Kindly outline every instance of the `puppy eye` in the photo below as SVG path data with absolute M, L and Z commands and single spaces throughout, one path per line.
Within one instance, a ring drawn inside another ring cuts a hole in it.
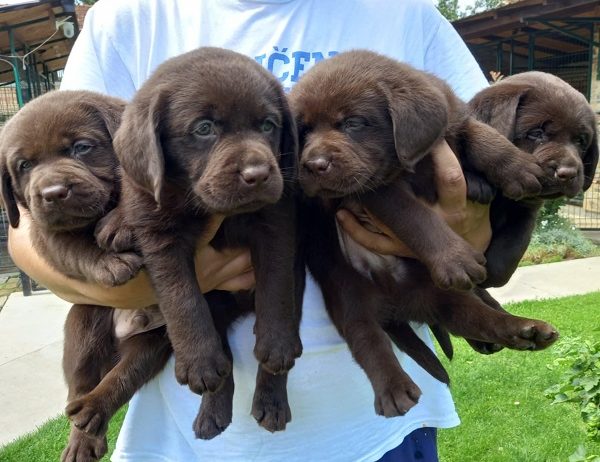
M 544 131 L 541 127 L 536 129 L 530 130 L 527 134 L 527 138 L 533 141 L 542 141 L 544 137 Z
M 266 118 L 263 122 L 261 126 L 261 129 L 263 133 L 270 133 L 274 130 L 276 126 L 274 122 L 270 119 Z
M 215 135 L 216 133 L 214 122 L 210 120 L 200 120 L 196 125 L 192 133 L 196 136 L 201 137 L 209 137 Z
M 71 155 L 75 157 L 77 157 L 82 156 L 87 154 L 92 150 L 94 146 L 88 141 L 78 141 L 73 144 L 73 145 L 71 149 Z
M 32 169 L 34 165 L 32 161 L 23 159 L 23 160 L 18 161 L 17 166 L 18 170 L 21 172 L 26 172 Z
M 365 127 L 367 124 L 365 119 L 361 117 L 350 117 L 345 119 L 343 123 L 343 130 L 347 132 L 357 131 Z

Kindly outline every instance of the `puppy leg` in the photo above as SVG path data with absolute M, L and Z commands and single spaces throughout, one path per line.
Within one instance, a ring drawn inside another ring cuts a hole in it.
M 525 197 L 533 197 L 539 194 L 543 188 L 539 180 L 544 177 L 543 169 L 535 163 L 535 159 L 530 155 L 519 149 L 494 129 L 470 116 L 466 121 L 461 132 L 462 138 L 461 160 L 465 161 L 477 171 L 483 174 L 490 183 L 500 189 L 506 197 L 515 200 L 519 200 Z
M 283 200 L 274 206 L 267 207 L 261 212 L 264 216 L 265 223 L 258 231 L 250 246 L 253 266 L 256 272 L 256 284 L 255 301 L 256 321 L 254 329 L 256 337 L 255 355 L 263 367 L 275 374 L 284 373 L 293 367 L 296 358 L 301 355 L 302 346 L 299 334 L 299 318 L 295 302 L 296 296 L 295 292 L 296 278 L 296 226 L 294 218 L 294 204 L 289 200 Z
M 197 438 L 208 440 L 217 436 L 223 432 L 231 422 L 232 418 L 232 411 L 234 388 L 234 383 L 233 376 L 231 373 L 225 380 L 221 388 L 214 392 L 207 392 L 203 394 L 200 408 L 193 424 L 193 429 Z M 231 353 L 228 347 L 225 350 L 231 359 Z
M 61 455 L 61 462 L 93 462 L 102 458 L 107 453 L 107 442 L 106 437 L 98 438 L 89 435 L 73 426 L 71 428 L 68 445 L 63 451 Z
M 506 312 L 501 312 L 489 307 L 472 293 L 448 292 L 440 296 L 445 299 L 436 307 L 434 315 L 437 319 L 436 321 L 455 335 L 488 343 L 495 343 L 512 349 L 529 350 L 539 350 L 548 347 L 558 338 L 558 333 L 554 327 L 544 321 L 514 316 Z
M 438 287 L 445 289 L 451 288 L 467 290 L 486 279 L 485 259 L 481 253 L 476 251 L 465 241 L 454 233 L 444 221 L 429 208 L 423 204 L 399 181 L 384 188 L 379 188 L 376 194 L 368 194 L 363 198 L 364 204 L 370 211 L 387 225 L 416 255 L 421 262 L 429 269 L 432 278 Z M 394 207 L 389 206 L 394 203 Z
M 70 403 L 85 395 L 95 388 L 100 381 L 103 374 L 113 367 L 116 354 L 114 343 L 111 333 L 113 310 L 109 308 L 81 305 L 73 305 L 67 317 L 65 324 L 63 367 L 65 379 L 68 386 L 68 402 Z M 86 434 L 71 423 L 71 430 L 67 446 L 60 457 L 63 462 L 86 462 L 100 459 L 107 451 L 106 438 L 99 438 Z
M 367 375 L 372 385 L 375 395 L 375 409 L 378 414 L 388 417 L 403 415 L 418 402 L 421 392 L 419 388 L 401 367 L 393 351 L 389 338 L 374 317 L 381 304 L 377 292 L 352 270 L 343 271 L 339 266 L 323 273 L 325 281 L 320 281 L 327 308 L 335 326 L 346 341 L 354 358 Z
M 121 358 L 114 368 L 110 370 L 98 385 L 87 394 L 70 402 L 65 410 L 75 427 L 92 436 L 101 437 L 105 435 L 109 421 L 119 408 L 129 401 L 135 392 L 158 373 L 163 368 L 171 354 L 172 350 L 164 328 L 159 328 L 152 331 L 136 335 L 121 342 L 119 349 Z
M 199 411 L 193 423 L 193 429 L 197 438 L 206 440 L 214 438 L 225 430 L 231 422 L 234 390 L 234 383 L 233 374 L 229 374 L 220 388 L 213 392 L 207 392 L 203 394 Z M 208 302 L 215 326 L 221 340 L 223 350 L 231 362 L 233 362 L 232 353 L 228 342 L 227 331 L 236 318 L 240 316 L 243 311 L 252 310 L 252 302 L 239 294 L 239 298 L 243 300 L 244 308 L 240 307 L 238 300 L 231 293 L 219 291 L 211 291 L 204 296 Z
M 231 371 L 231 362 L 223 350 L 222 341 L 215 327 L 210 311 L 210 306 L 201 292 L 196 280 L 193 256 L 195 241 L 184 241 L 182 236 L 146 233 L 143 237 L 144 260 L 159 302 L 160 309 L 166 321 L 168 333 L 175 355 L 175 374 L 179 383 L 188 385 L 193 392 L 201 394 L 207 391 L 215 391 L 220 388 Z

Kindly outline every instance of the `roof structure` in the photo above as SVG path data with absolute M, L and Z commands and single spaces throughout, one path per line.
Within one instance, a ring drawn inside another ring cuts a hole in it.
M 68 56 L 79 30 L 75 9 L 74 0 L 40 0 L 5 6 L 0 6 L 0 85 L 14 83 L 18 87 L 22 85 L 35 85 L 48 84 L 44 80 L 54 73 L 64 68 Z
M 562 77 L 589 97 L 591 89 L 592 80 L 597 80 L 597 75 L 592 79 L 592 63 L 594 59 L 594 53 L 600 45 L 595 29 L 600 22 L 600 0 L 521 0 L 497 9 L 488 11 L 455 21 L 453 25 L 476 57 L 484 72 L 495 70 L 507 75 L 534 69 L 555 73 Z

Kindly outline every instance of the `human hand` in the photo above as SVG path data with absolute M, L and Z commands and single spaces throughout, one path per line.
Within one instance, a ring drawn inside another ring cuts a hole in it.
M 489 205 L 485 205 L 467 201 L 466 196 L 466 184 L 459 161 L 445 140 L 441 140 L 433 149 L 431 153 L 434 167 L 436 188 L 438 193 L 438 201 L 434 204 L 428 204 L 454 231 L 468 242 L 476 249 L 483 252 L 487 247 L 491 239 L 491 226 L 489 218 Z M 394 235 L 392 231 L 366 210 L 365 211 L 372 225 L 379 229 L 381 233 L 375 233 L 363 227 L 353 214 L 346 210 L 342 209 L 337 212 L 337 220 L 343 228 L 357 243 L 374 252 L 386 255 L 393 255 L 405 257 L 415 257 L 412 251 Z
M 46 260 L 34 251 L 30 237 L 31 220 L 27 211 L 21 209 L 21 218 L 18 228 L 9 228 L 8 250 L 16 265 L 32 278 L 61 298 L 72 303 L 117 307 L 125 309 L 135 309 L 144 307 L 157 303 L 147 272 L 142 271 L 135 277 L 121 286 L 107 287 L 70 278 L 51 267 Z M 254 285 L 254 275 L 251 268 L 249 250 L 228 249 L 220 253 L 208 246 L 222 222 L 223 217 L 214 217 L 198 242 L 195 258 L 197 276 L 200 287 L 204 292 L 215 289 L 229 290 L 231 291 L 247 289 Z

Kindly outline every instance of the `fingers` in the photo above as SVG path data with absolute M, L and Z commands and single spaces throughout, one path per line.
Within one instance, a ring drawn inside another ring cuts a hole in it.
M 352 213 L 341 208 L 336 214 L 338 221 L 342 227 L 349 235 L 352 239 L 360 245 L 374 252 L 385 255 L 408 256 L 412 256 L 412 252 L 401 242 L 396 239 L 386 227 L 382 226 L 382 231 L 390 233 L 389 235 L 372 232 L 362 226 Z
M 202 292 L 207 292 L 218 288 L 242 286 L 239 290 L 246 287 L 249 281 L 253 280 L 253 273 L 250 252 L 244 249 L 225 249 L 219 252 L 209 245 L 197 248 L 195 260 L 197 278 Z M 250 278 L 246 273 L 252 273 Z M 235 290 L 229 288 L 224 290 Z M 236 279 L 242 277 L 239 281 Z
M 455 211 L 462 212 L 466 204 L 466 182 L 458 159 L 444 139 L 435 145 L 431 153 L 434 169 L 434 175 L 436 187 L 438 194 L 438 204 L 447 214 L 451 214 Z

